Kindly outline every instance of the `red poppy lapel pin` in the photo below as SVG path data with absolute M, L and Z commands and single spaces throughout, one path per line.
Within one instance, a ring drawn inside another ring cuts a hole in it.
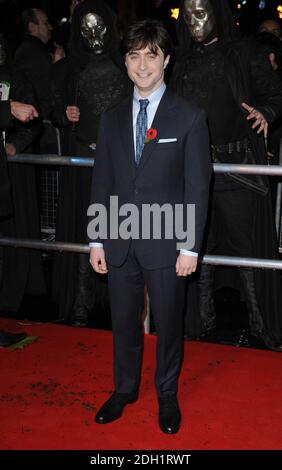
M 144 142 L 145 144 L 150 142 L 156 139 L 157 135 L 157 130 L 152 128 L 151 128 L 147 130 L 145 140 Z

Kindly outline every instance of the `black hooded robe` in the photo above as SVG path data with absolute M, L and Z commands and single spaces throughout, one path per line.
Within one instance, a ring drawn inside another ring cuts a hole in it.
M 237 39 L 231 12 L 224 0 L 211 0 L 217 22 L 217 30 L 218 42 L 207 46 L 193 43 L 183 18 L 183 4 L 181 5 L 178 23 L 178 52 L 172 79 L 172 87 L 181 95 L 196 102 L 207 111 L 212 145 L 217 145 L 240 141 L 247 137 L 251 144 L 252 154 L 257 164 L 266 164 L 266 155 L 263 137 L 253 131 L 241 106 L 242 101 L 254 107 L 263 113 L 270 124 L 282 113 L 282 89 L 280 81 L 273 71 L 267 57 L 262 54 L 254 55 L 254 47 L 250 41 Z M 272 210 L 268 178 L 249 177 L 236 180 L 232 177 L 216 175 L 214 188 L 215 192 L 222 190 L 232 191 L 236 198 L 236 189 L 247 188 L 250 192 L 250 184 L 255 183 L 259 190 L 252 191 L 253 215 L 253 225 L 250 237 L 253 241 L 253 248 L 250 257 L 278 259 L 278 248 Z M 280 271 L 254 269 L 256 294 L 266 330 L 274 341 L 282 342 L 281 277 Z M 190 337 L 198 337 L 202 329 L 199 312 L 196 282 L 197 274 L 189 282 L 187 302 L 186 325 L 186 334 Z M 228 249 L 224 242 L 224 237 L 221 237 L 215 254 L 228 255 Z M 240 163 L 230 159 L 225 162 Z M 238 251 L 237 256 L 243 256 Z
M 96 142 L 100 118 L 101 114 L 108 108 L 116 104 L 127 96 L 130 92 L 130 84 L 125 71 L 118 51 L 119 39 L 116 27 L 114 14 L 104 2 L 99 0 L 86 0 L 77 7 L 73 16 L 71 28 L 70 55 L 54 66 L 54 77 L 52 85 L 54 103 L 52 120 L 56 126 L 60 127 L 62 138 L 63 155 L 76 155 L 88 157 L 95 157 L 95 151 L 88 146 Z M 87 243 L 87 210 L 89 205 L 92 176 L 92 168 L 74 168 L 62 167 L 60 174 L 60 194 L 57 214 L 56 241 L 79 243 Z M 78 255 L 74 253 L 64 253 L 55 256 L 55 264 L 53 280 L 53 299 L 59 306 L 59 319 L 64 320 L 70 320 L 76 293 L 78 270 Z M 81 18 L 88 12 L 96 13 L 102 17 L 108 29 L 108 39 L 106 44 L 105 53 L 97 56 L 88 52 L 85 48 L 80 31 Z M 75 126 L 66 119 L 65 111 L 68 105 L 77 105 L 80 110 L 80 120 Z M 105 293 L 105 277 L 98 276 L 93 272 L 95 287 L 95 297 L 97 302 Z

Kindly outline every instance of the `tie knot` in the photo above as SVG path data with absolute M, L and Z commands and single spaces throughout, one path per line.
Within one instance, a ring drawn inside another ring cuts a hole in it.
M 147 107 L 149 103 L 149 100 L 147 99 L 141 99 L 139 100 L 140 106 L 140 111 L 146 110 Z

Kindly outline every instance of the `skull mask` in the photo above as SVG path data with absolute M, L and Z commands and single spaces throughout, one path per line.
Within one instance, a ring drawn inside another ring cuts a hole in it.
M 95 54 L 101 54 L 104 52 L 105 44 L 105 37 L 107 32 L 107 28 L 102 17 L 94 13 L 87 13 L 82 18 L 80 30 L 81 34 L 87 43 L 87 47 Z

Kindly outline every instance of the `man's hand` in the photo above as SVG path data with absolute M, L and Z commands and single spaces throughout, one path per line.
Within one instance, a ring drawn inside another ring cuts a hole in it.
M 191 274 L 196 271 L 198 261 L 198 257 L 181 254 L 179 254 L 176 264 L 176 272 L 177 276 L 186 276 Z
M 80 111 L 78 107 L 76 106 L 67 106 L 66 111 L 66 115 L 69 121 L 72 122 L 78 122 L 79 120 L 80 115 Z
M 81 3 L 81 0 L 71 0 L 69 8 L 70 12 L 70 20 L 72 20 L 72 17 L 76 6 L 80 3 Z
M 66 55 L 63 47 L 62 46 L 55 43 L 54 42 L 55 47 L 55 51 L 53 55 L 52 53 L 52 58 L 53 64 L 54 64 L 60 60 L 66 57 Z
M 249 113 L 246 118 L 248 120 L 254 119 L 255 120 L 253 124 L 252 125 L 252 129 L 257 129 L 257 133 L 260 134 L 263 130 L 264 136 L 265 139 L 267 137 L 268 129 L 268 124 L 265 118 L 262 113 L 258 111 L 254 108 L 245 103 L 241 103 L 242 107 Z
M 106 274 L 108 271 L 105 259 L 105 253 L 103 248 L 96 247 L 92 247 L 91 249 L 90 247 L 90 263 L 95 271 L 96 272 L 100 274 Z
M 15 146 L 11 143 L 6 143 L 6 146 L 5 147 L 7 156 L 14 156 L 16 154 L 16 150 Z
M 38 113 L 36 109 L 31 105 L 15 101 L 11 101 L 10 103 L 11 107 L 11 112 L 12 116 L 24 123 L 34 119 L 38 117 Z

